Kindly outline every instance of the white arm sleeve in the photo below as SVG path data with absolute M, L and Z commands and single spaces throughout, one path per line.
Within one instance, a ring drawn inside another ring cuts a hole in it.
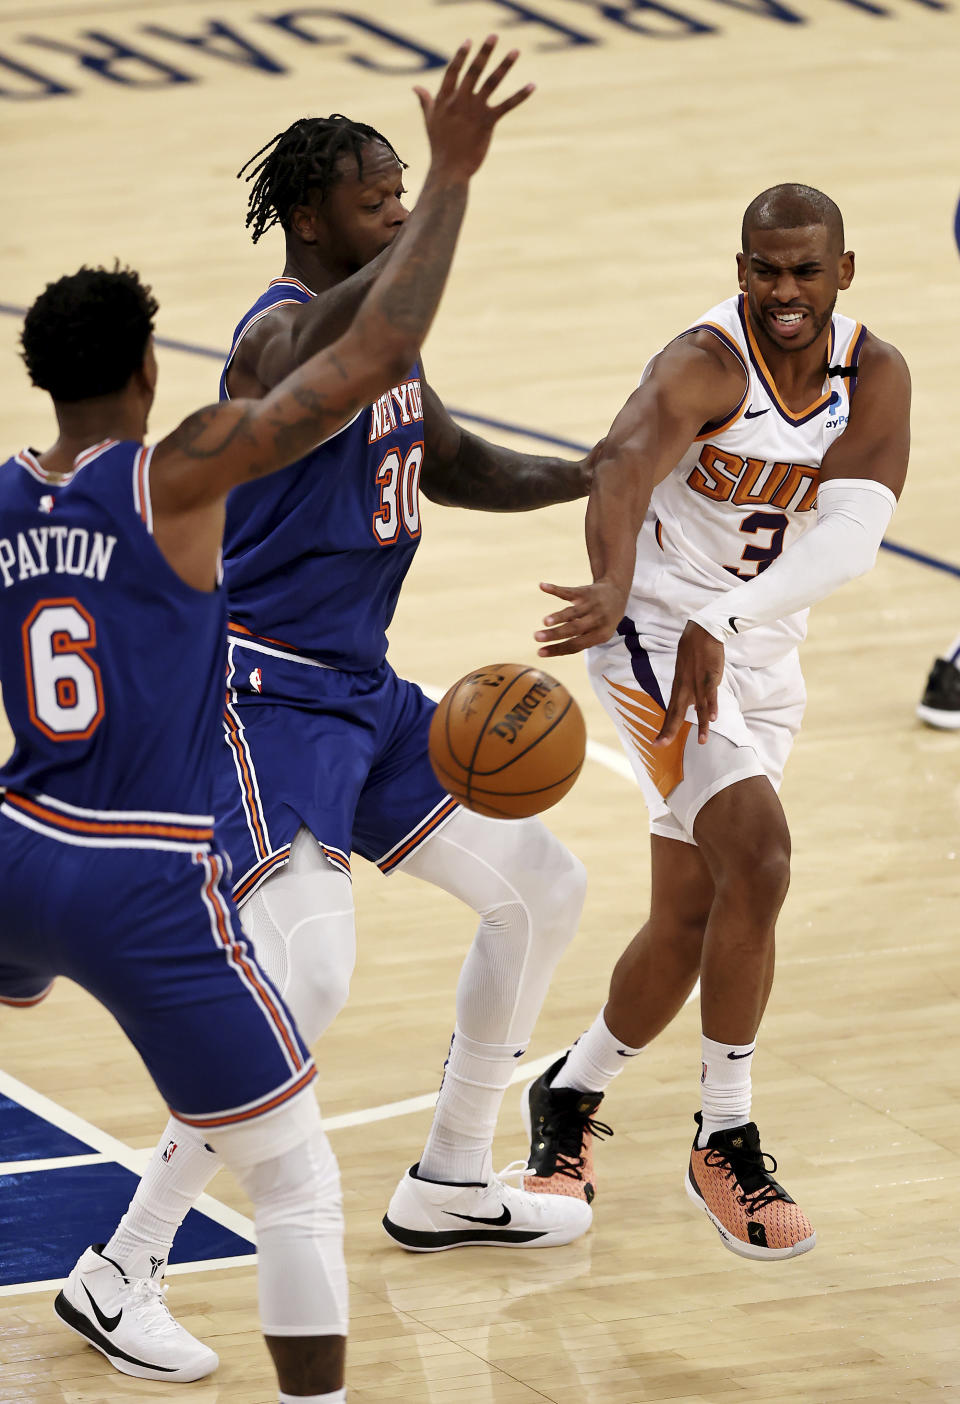
M 883 537 L 896 508 L 896 497 L 888 487 L 872 479 L 834 479 L 821 484 L 817 496 L 817 524 L 758 576 L 721 594 L 690 618 L 721 642 L 760 624 L 773 622 L 819 601 L 841 585 L 867 572 L 873 565 Z

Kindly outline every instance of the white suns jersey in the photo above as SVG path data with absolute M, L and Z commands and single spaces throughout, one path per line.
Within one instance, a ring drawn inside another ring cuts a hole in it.
M 638 538 L 635 574 L 627 611 L 644 643 L 672 645 L 688 617 L 722 592 L 758 575 L 814 524 L 820 467 L 824 454 L 847 425 L 864 327 L 845 316 L 833 315 L 828 352 L 828 368 L 821 394 L 803 410 L 794 412 L 785 405 L 764 362 L 749 317 L 744 295 L 723 301 L 680 335 L 705 329 L 717 337 L 743 365 L 748 381 L 743 399 L 725 421 L 706 426 L 671 473 L 654 489 L 648 513 Z M 782 658 L 805 636 L 807 610 L 768 625 L 758 626 L 727 642 L 726 655 L 730 662 L 760 667 Z

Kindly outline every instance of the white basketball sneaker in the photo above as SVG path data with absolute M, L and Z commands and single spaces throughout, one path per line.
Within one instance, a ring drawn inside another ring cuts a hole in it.
M 522 1175 L 528 1167 L 521 1161 L 484 1184 L 441 1183 L 419 1178 L 417 1164 L 407 1172 L 394 1193 L 382 1223 L 388 1235 L 409 1251 L 432 1252 L 463 1246 L 492 1245 L 518 1248 L 548 1247 L 569 1243 L 584 1234 L 592 1223 L 592 1210 L 584 1200 L 553 1194 L 533 1194 L 506 1184 L 504 1177 L 511 1174 Z
M 164 1298 L 165 1287 L 161 1279 L 128 1278 L 114 1261 L 102 1255 L 103 1243 L 88 1248 L 80 1258 L 54 1302 L 54 1309 L 64 1323 L 107 1357 L 111 1364 L 123 1374 L 146 1379 L 185 1382 L 199 1380 L 218 1368 L 218 1354 L 195 1338 L 171 1316 Z

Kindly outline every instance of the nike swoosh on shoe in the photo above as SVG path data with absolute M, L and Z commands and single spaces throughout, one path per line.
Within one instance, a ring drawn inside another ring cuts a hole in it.
M 113 1318 L 105 1315 L 90 1292 L 86 1284 L 81 1283 L 94 1311 L 97 1320 L 102 1328 L 109 1333 L 115 1331 L 121 1320 L 123 1313 L 122 1307 Z
M 512 1216 L 508 1207 L 504 1206 L 502 1214 L 496 1218 L 466 1215 L 457 1213 L 453 1211 L 442 1211 L 447 1215 L 471 1222 L 496 1227 L 503 1227 L 511 1222 Z

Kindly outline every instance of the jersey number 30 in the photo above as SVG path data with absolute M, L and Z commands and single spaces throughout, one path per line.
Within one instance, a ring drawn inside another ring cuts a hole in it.
M 409 537 L 416 539 L 420 534 L 419 480 L 424 454 L 424 442 L 417 442 L 410 447 L 402 464 L 399 452 L 394 448 L 384 457 L 377 471 L 376 480 L 380 490 L 379 508 L 373 515 L 373 528 L 376 539 L 380 544 L 387 545 L 397 541 L 402 524 Z
M 102 673 L 91 655 L 97 641 L 95 621 L 76 599 L 41 600 L 29 614 L 22 627 L 28 706 L 31 720 L 49 738 L 55 741 L 83 740 L 90 737 L 104 718 Z

